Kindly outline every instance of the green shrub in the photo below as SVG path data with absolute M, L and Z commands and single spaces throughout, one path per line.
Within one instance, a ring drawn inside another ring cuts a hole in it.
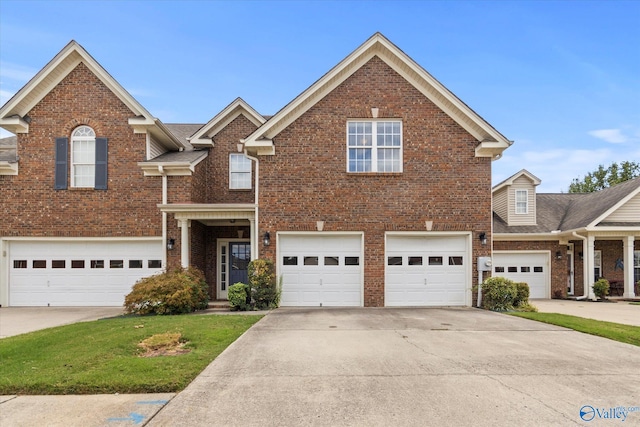
M 528 302 L 520 304 L 516 307 L 515 308 L 516 311 L 521 312 L 536 312 L 538 311 L 537 307 L 533 305 Z
M 489 310 L 496 311 L 506 311 L 513 310 L 514 306 L 514 301 L 517 296 L 517 289 L 515 283 L 508 279 L 501 277 L 491 277 L 482 282 L 482 307 Z
M 516 282 L 515 285 L 517 293 L 515 298 L 513 302 L 514 308 L 528 303 L 530 293 L 529 284 L 522 282 Z
M 207 308 L 209 299 L 207 291 L 207 285 L 203 273 L 192 266 L 186 269 L 180 268 L 139 280 L 133 287 L 131 292 L 125 298 L 124 306 L 127 313 L 142 314 L 154 314 L 167 315 L 188 313 Z
M 594 293 L 598 298 L 602 299 L 606 298 L 606 297 L 609 293 L 610 284 L 609 283 L 607 279 L 601 278 L 593 284 L 592 288 L 593 288 Z
M 248 268 L 248 276 L 251 293 L 252 301 L 256 309 L 260 310 L 277 307 L 279 303 L 279 289 L 276 283 L 275 269 L 272 261 L 264 259 L 257 259 L 250 262 Z
M 228 299 L 232 309 L 243 311 L 247 311 L 251 306 L 249 298 L 248 300 L 249 290 L 249 285 L 239 282 L 232 285 L 228 288 Z

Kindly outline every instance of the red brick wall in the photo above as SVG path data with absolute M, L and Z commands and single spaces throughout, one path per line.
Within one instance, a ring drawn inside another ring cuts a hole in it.
M 232 153 L 237 153 L 237 145 L 241 139 L 246 137 L 252 133 L 257 127 L 243 115 L 240 115 L 214 136 L 215 147 L 210 150 L 207 173 L 209 185 L 207 195 L 207 203 L 254 203 L 255 199 L 254 189 L 248 190 L 229 190 L 229 155 Z M 252 187 L 255 177 L 255 165 L 252 161 Z
M 474 150 L 478 142 L 416 89 L 376 56 L 274 138 L 277 155 L 260 157 L 260 231 L 270 231 L 275 242 L 275 232 L 287 230 L 315 230 L 316 220 L 325 221 L 325 231 L 365 231 L 365 306 L 384 306 L 384 232 L 390 230 L 425 231 L 425 220 L 433 220 L 433 231 L 473 231 L 474 284 L 476 256 L 489 256 L 489 248 L 478 246 L 477 232 L 484 231 L 490 240 L 491 220 L 491 159 L 474 157 Z M 403 123 L 403 174 L 355 174 L 346 172 L 346 123 L 348 119 L 371 118 L 371 107 L 379 107 L 379 118 L 401 119 Z M 275 259 L 275 244 L 266 249 L 260 245 L 260 255 Z
M 127 120 L 135 115 L 97 78 L 82 63 L 67 76 L 27 114 L 32 119 L 28 134 L 18 134 L 19 176 L 0 176 L 0 196 L 3 212 L 0 228 L 1 236 L 161 236 L 161 214 L 155 207 L 161 200 L 161 180 L 144 177 L 136 162 L 145 160 L 145 135 L 134 133 Z M 55 152 L 55 138 L 64 136 L 70 139 L 72 131 L 82 123 L 91 126 L 99 137 L 108 137 L 108 190 L 78 189 L 54 190 Z

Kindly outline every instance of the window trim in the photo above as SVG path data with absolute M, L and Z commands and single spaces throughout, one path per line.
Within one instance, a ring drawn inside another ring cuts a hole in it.
M 346 165 L 346 172 L 352 174 L 394 174 L 403 173 L 403 165 L 404 143 L 403 135 L 404 131 L 403 120 L 396 118 L 373 119 L 369 118 L 367 119 L 348 119 L 345 126 Z M 400 127 L 399 131 L 400 143 L 399 147 L 391 146 L 377 146 L 377 128 L 376 124 L 381 122 L 398 123 Z M 353 123 L 372 123 L 371 146 L 363 147 L 349 146 L 349 125 Z M 350 170 L 350 159 L 349 152 L 350 148 L 366 148 L 371 150 L 371 170 L 367 171 L 355 171 Z M 378 171 L 378 149 L 393 149 L 398 150 L 399 156 L 399 171 Z
M 520 215 L 525 215 L 529 213 L 529 200 L 528 196 L 529 192 L 527 189 L 515 189 L 514 199 L 515 203 L 515 214 Z M 524 193 L 525 200 L 523 201 L 519 201 L 518 198 L 518 193 L 522 194 Z M 524 203 L 524 212 L 519 212 L 519 203 Z
M 71 182 L 70 186 L 73 188 L 95 188 L 96 168 L 96 134 L 94 129 L 86 125 L 81 125 L 74 129 L 71 135 L 70 160 L 70 168 Z M 82 141 L 93 142 L 93 152 L 91 156 L 89 156 L 91 162 L 78 162 L 74 159 L 75 155 L 75 145 Z M 90 166 L 93 170 L 93 180 L 87 185 L 78 185 L 76 182 L 76 166 Z M 75 135 L 82 129 L 86 129 L 90 130 L 91 135 Z
M 252 165 L 251 159 L 248 158 L 245 154 L 241 153 L 229 153 L 229 181 L 228 186 L 230 190 L 250 190 L 253 188 Z M 233 162 L 232 158 L 237 156 L 244 158 L 248 162 L 249 170 L 243 170 L 237 171 L 232 169 Z M 247 173 L 249 177 L 248 182 L 248 186 L 233 186 L 234 181 L 231 177 L 235 174 L 239 175 L 241 174 L 246 175 Z

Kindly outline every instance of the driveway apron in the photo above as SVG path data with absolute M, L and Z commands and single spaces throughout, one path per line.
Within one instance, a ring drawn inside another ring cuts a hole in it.
M 281 426 L 316 425 L 320 426 L 429 425 L 509 426 L 593 425 L 607 414 L 625 416 L 626 425 L 640 424 L 640 348 L 532 321 L 475 309 L 359 309 L 278 309 L 264 318 L 227 349 L 191 384 L 166 405 L 147 425 L 154 426 Z

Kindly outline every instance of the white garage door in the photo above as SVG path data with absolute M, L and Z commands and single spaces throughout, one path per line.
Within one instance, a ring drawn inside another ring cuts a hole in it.
M 549 298 L 549 253 L 522 252 L 504 253 L 493 252 L 493 276 L 504 277 L 517 282 L 524 282 L 528 284 L 530 289 L 530 298 Z
M 362 235 L 326 235 L 322 236 L 300 235 L 284 235 L 279 238 L 279 270 L 283 280 L 281 302 L 281 306 L 362 306 Z
M 387 236 L 386 247 L 385 274 L 385 306 L 458 306 L 469 305 L 468 296 L 470 288 L 467 277 L 467 265 L 469 258 L 467 247 L 467 238 L 463 236 L 447 236 L 437 237 L 415 236 Z
M 162 247 L 159 241 L 125 242 L 102 241 L 70 242 L 14 241 L 9 244 L 10 261 L 9 270 L 9 306 L 123 306 L 125 295 L 129 293 L 135 281 L 161 271 Z

